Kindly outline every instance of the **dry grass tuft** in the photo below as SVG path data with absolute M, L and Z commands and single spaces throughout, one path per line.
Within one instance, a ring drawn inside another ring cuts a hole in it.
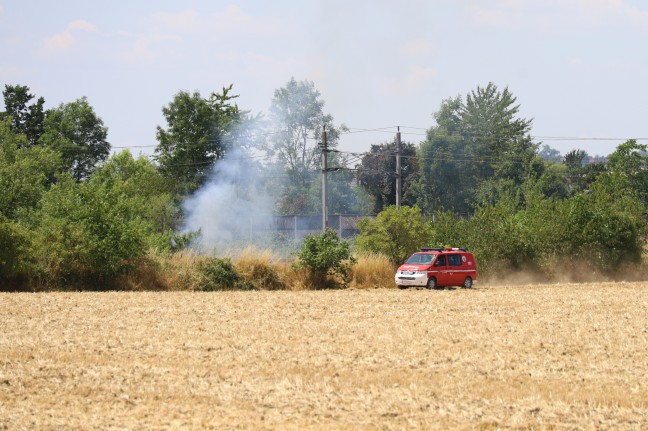
M 357 262 L 352 271 L 352 281 L 349 287 L 362 289 L 371 288 L 396 288 L 394 279 L 395 269 L 387 256 L 377 253 L 366 253 L 357 256 Z
M 287 280 L 287 289 L 293 291 L 298 291 L 313 290 L 313 287 L 311 283 L 311 278 L 308 270 L 303 268 L 294 268 L 290 262 L 284 262 L 279 266 L 278 271 L 284 280 Z
M 155 252 L 151 251 L 147 256 L 139 261 L 133 272 L 117 277 L 112 286 L 114 290 L 137 291 L 150 291 L 169 290 L 168 280 L 164 276 L 161 270 L 162 266 L 159 257 Z
M 173 291 L 185 290 L 192 291 L 199 290 L 203 279 L 200 269 L 201 265 L 208 259 L 208 257 L 189 250 L 186 250 L 168 255 L 158 255 L 157 259 L 159 266 L 161 277 L 166 287 L 166 290 Z
M 242 277 L 246 283 L 259 290 L 284 290 L 287 288 L 286 279 L 281 275 L 280 266 L 282 265 L 281 260 L 278 256 L 273 255 L 272 251 L 267 249 L 261 251 L 249 246 L 243 250 L 233 259 L 234 265 L 237 271 Z

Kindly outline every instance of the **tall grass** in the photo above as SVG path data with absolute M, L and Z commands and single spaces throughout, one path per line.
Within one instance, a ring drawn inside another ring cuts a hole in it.
M 189 250 L 186 250 L 168 255 L 156 255 L 155 259 L 158 264 L 161 279 L 163 284 L 167 290 L 186 290 L 191 291 L 200 290 L 203 279 L 200 269 L 209 257 Z
M 144 290 L 191 291 L 204 290 L 205 280 L 204 268 L 213 257 L 186 250 L 171 254 L 163 254 L 152 250 L 137 266 L 135 271 L 116 280 L 114 289 L 134 291 Z M 310 281 L 308 269 L 295 269 L 291 261 L 281 257 L 270 250 L 248 247 L 237 253 L 232 253 L 228 256 L 246 289 L 263 290 L 311 290 L 315 288 Z M 385 255 L 374 253 L 357 254 L 357 263 L 353 266 L 351 288 L 362 289 L 394 287 L 394 267 Z M 241 288 L 241 284 L 230 288 Z
M 236 269 L 246 283 L 252 288 L 258 290 L 285 290 L 287 287 L 287 278 L 280 258 L 272 253 L 270 249 L 260 250 L 248 246 L 237 255 L 233 261 Z
M 352 270 L 352 278 L 351 287 L 360 289 L 396 287 L 394 279 L 395 269 L 389 258 L 386 255 L 378 253 L 361 253 L 356 256 L 357 261 Z

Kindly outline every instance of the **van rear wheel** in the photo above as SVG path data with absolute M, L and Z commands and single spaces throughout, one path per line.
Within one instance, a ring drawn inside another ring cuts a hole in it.
M 462 287 L 468 289 L 468 288 L 472 288 L 473 282 L 472 278 L 470 277 L 466 277 L 463 283 Z
M 429 277 L 426 287 L 429 289 L 436 289 L 437 285 L 437 281 L 436 278 L 432 277 L 430 279 Z

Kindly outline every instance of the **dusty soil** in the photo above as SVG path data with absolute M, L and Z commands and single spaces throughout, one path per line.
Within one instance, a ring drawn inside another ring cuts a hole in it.
M 0 429 L 88 429 L 434 429 L 648 429 L 648 282 L 480 287 L 470 290 L 372 290 L 191 293 L 187 292 L 83 293 L 1 293 L 0 301 Z

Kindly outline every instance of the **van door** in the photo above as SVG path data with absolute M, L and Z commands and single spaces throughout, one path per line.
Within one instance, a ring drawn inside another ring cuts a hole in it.
M 448 276 L 450 285 L 458 286 L 462 284 L 464 280 L 465 276 L 462 266 L 462 260 L 460 254 L 450 254 L 447 256 L 448 270 L 449 274 Z
M 446 286 L 450 283 L 446 259 L 446 255 L 440 254 L 437 258 L 432 267 L 432 275 L 436 277 L 438 286 Z

